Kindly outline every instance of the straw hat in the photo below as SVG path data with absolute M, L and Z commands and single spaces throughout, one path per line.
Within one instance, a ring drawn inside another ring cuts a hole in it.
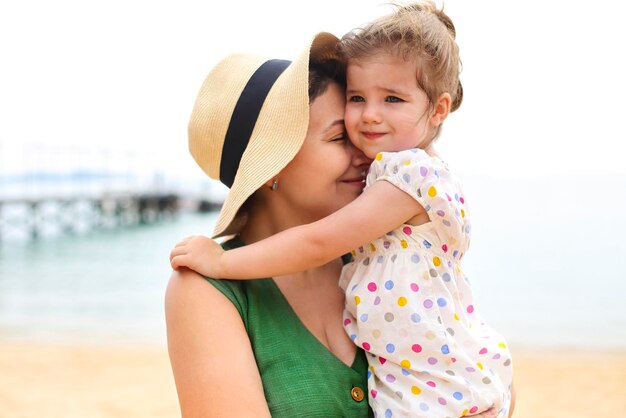
M 254 192 L 280 172 L 297 154 L 306 136 L 309 118 L 309 100 L 308 95 L 309 61 L 321 61 L 337 58 L 335 50 L 338 38 L 329 33 L 321 32 L 316 35 L 302 53 L 292 62 L 281 60 L 273 60 L 250 54 L 233 54 L 220 61 L 207 76 L 197 96 L 188 127 L 189 149 L 196 162 L 209 177 L 220 181 L 230 188 L 217 220 L 213 234 L 213 238 L 238 232 L 242 225 L 234 221 L 240 207 Z

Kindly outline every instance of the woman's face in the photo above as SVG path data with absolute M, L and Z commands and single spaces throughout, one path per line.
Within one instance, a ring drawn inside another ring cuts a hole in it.
M 310 117 L 307 135 L 301 149 L 294 159 L 278 175 L 280 195 L 286 203 L 305 217 L 304 221 L 314 221 L 330 214 L 354 200 L 363 190 L 365 177 L 370 161 L 364 154 L 353 146 L 346 133 L 344 124 L 345 92 L 337 83 L 330 83 L 326 91 L 314 100 L 310 107 Z

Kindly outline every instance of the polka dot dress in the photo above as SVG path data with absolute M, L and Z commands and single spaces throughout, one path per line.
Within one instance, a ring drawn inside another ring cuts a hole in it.
M 399 152 L 378 154 L 368 173 L 366 188 L 376 181 L 388 181 L 417 200 L 429 214 L 430 222 L 417 226 L 405 224 L 353 252 L 354 260 L 343 268 L 340 284 L 346 294 L 345 329 L 353 341 L 367 351 L 369 364 L 368 381 L 370 403 L 377 417 L 459 417 L 480 412 L 494 406 L 500 410 L 499 418 L 508 416 L 512 375 L 511 356 L 504 338 L 485 323 L 474 304 L 469 283 L 460 266 L 460 262 L 470 243 L 470 221 L 464 194 L 444 162 L 417 149 Z

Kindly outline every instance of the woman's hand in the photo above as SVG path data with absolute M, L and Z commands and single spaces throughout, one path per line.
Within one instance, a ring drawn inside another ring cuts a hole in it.
M 214 241 L 205 236 L 190 236 L 178 243 L 170 253 L 170 263 L 173 269 L 177 270 L 182 267 L 186 267 L 199 273 L 204 276 L 218 279 L 221 277 L 220 272 L 220 259 L 224 251 L 222 247 Z

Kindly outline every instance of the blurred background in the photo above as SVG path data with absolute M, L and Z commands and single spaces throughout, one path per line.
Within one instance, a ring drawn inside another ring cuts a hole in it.
M 209 234 L 226 189 L 203 174 L 187 152 L 186 126 L 197 91 L 211 66 L 230 52 L 253 52 L 272 57 L 292 59 L 315 32 L 325 30 L 339 35 L 390 10 L 384 2 L 364 0 L 297 2 L 280 0 L 227 2 L 178 1 L 25 1 L 0 3 L 0 347 L 28 347 L 32 344 L 165 347 L 163 297 L 169 274 L 168 251 L 180 239 L 191 234 Z M 623 52 L 625 6 L 614 2 L 551 1 L 477 2 L 447 0 L 444 7 L 455 23 L 463 62 L 464 103 L 445 123 L 438 149 L 464 181 L 473 218 L 473 245 L 464 262 L 485 317 L 520 350 L 610 351 L 623 360 L 626 347 L 625 269 L 626 197 L 625 131 L 622 117 L 626 88 Z

